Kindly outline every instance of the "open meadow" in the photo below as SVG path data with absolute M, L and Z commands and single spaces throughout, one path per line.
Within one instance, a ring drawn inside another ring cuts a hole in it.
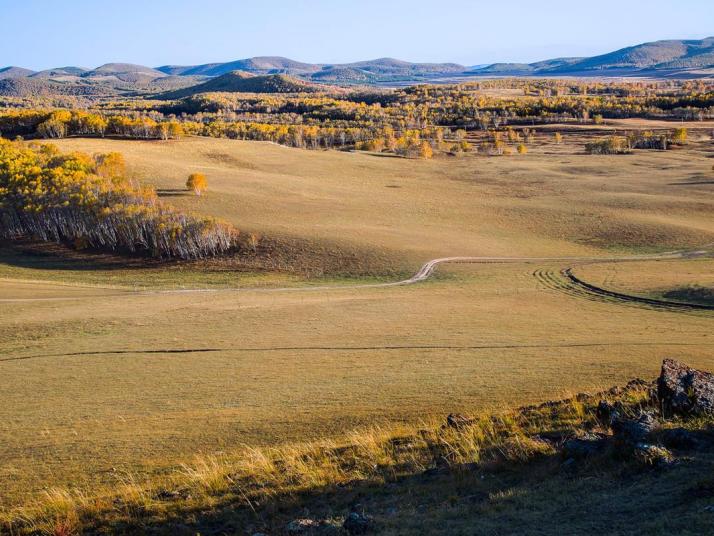
M 546 400 L 655 375 L 663 357 L 675 355 L 696 367 L 714 368 L 713 311 L 648 306 L 570 288 L 561 271 L 567 268 L 586 282 L 622 293 L 666 299 L 670 290 L 712 285 L 712 245 L 714 241 L 714 149 L 709 134 L 714 125 L 704 122 L 690 127 L 690 143 L 669 152 L 637 151 L 629 155 L 585 155 L 581 147 L 589 132 L 580 128 L 556 146 L 548 130 L 538 134 L 527 155 L 442 157 L 427 161 L 356 152 L 306 151 L 264 143 L 190 137 L 166 142 L 70 138 L 55 142 L 62 151 L 121 152 L 132 180 L 152 186 L 173 206 L 226 220 L 284 248 L 241 260 L 240 270 L 229 262 L 119 263 L 110 255 L 86 254 L 30 245 L 3 245 L 0 259 L 0 507 L 12 507 L 54 486 L 106 484 L 164 474 L 197 455 L 228 453 L 246 445 L 273 446 L 341 435 L 366 424 L 403 422 L 413 424 L 454 411 L 478 411 Z M 428 281 L 402 286 L 376 286 L 408 277 L 429 259 L 454 256 L 485 257 L 479 262 L 442 264 Z M 199 197 L 185 193 L 185 178 L 194 171 L 207 174 L 209 190 Z M 613 259 L 639 255 L 651 257 L 613 263 Z

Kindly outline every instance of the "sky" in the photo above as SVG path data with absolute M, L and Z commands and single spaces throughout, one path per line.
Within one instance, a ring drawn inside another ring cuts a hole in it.
M 91 68 L 109 62 L 135 63 L 155 67 L 168 64 L 187 65 L 229 61 L 256 56 L 282 56 L 311 63 L 343 63 L 387 56 L 415 62 L 455 62 L 470 66 L 504 61 L 531 62 L 555 57 L 596 55 L 643 42 L 664 39 L 698 39 L 714 35 L 714 8 L 710 0 L 600 0 L 593 2 L 550 0 L 535 1 L 427 0 L 120 0 L 0 0 L 0 66 L 16 65 L 36 70 L 71 65 Z

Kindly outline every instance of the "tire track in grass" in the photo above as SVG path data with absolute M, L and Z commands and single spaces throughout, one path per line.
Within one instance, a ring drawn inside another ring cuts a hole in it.
M 339 351 L 343 352 L 362 351 L 392 351 L 415 350 L 434 351 L 453 350 L 476 351 L 480 350 L 519 349 L 581 348 L 608 347 L 714 347 L 714 343 L 631 342 L 603 342 L 532 344 L 502 344 L 480 345 L 413 345 L 337 346 L 287 346 L 238 348 L 234 347 L 216 348 L 162 349 L 129 349 L 98 351 L 89 351 L 21 356 L 0 359 L 0 363 L 63 357 L 105 356 L 120 355 L 137 355 L 141 354 L 158 355 L 185 354 L 208 354 L 224 352 L 251 353 L 259 353 L 297 351 Z

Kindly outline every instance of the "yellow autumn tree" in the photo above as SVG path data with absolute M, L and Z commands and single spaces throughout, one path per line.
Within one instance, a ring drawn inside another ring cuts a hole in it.
M 103 178 L 112 179 L 117 179 L 125 176 L 125 161 L 123 155 L 117 152 L 109 152 L 111 153 L 102 154 L 95 156 L 96 166 L 96 174 Z
M 672 142 L 676 144 L 687 144 L 688 132 L 686 128 L 675 128 L 672 138 Z
M 192 190 L 199 197 L 207 188 L 207 180 L 205 175 L 201 173 L 194 173 L 189 176 L 186 185 L 187 189 Z
M 421 142 L 419 149 L 419 154 L 420 158 L 424 159 L 428 159 L 432 158 L 433 154 L 433 149 L 428 141 L 425 140 Z

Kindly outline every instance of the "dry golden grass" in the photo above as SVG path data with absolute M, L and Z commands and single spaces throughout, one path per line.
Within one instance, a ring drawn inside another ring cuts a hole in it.
M 581 400 L 569 399 L 551 406 L 476 415 L 468 425 L 456 428 L 445 426 L 440 421 L 422 422 L 419 429 L 402 425 L 376 426 L 366 427 L 339 438 L 274 447 L 244 447 L 219 455 L 198 455 L 174 471 L 142 484 L 129 475 L 122 477 L 116 486 L 92 489 L 88 494 L 76 489 L 53 489 L 46 491 L 35 501 L 0 515 L 0 528 L 9 527 L 20 534 L 28 532 L 48 534 L 55 536 L 75 534 L 90 526 L 107 530 L 167 524 L 174 519 L 185 519 L 188 511 L 218 511 L 230 504 L 230 514 L 245 519 L 276 501 L 299 504 L 303 493 L 336 493 L 341 488 L 362 484 L 383 485 L 436 468 L 473 473 L 477 463 L 481 470 L 487 467 L 516 467 L 557 453 L 553 445 L 538 438 L 537 434 L 549 430 L 577 434 L 582 432 L 584 426 L 598 426 L 594 413 L 595 402 L 608 396 Z M 628 414 L 649 403 L 647 389 L 635 387 L 618 396 Z
M 517 263 L 443 267 L 434 281 L 409 287 L 287 292 L 226 292 L 199 294 L 134 294 L 125 290 L 135 278 L 141 285 L 162 287 L 225 286 L 231 280 L 193 272 L 179 276 L 99 267 L 86 279 L 78 268 L 60 269 L 10 261 L 0 268 L 0 298 L 73 298 L 69 300 L 0 303 L 0 507 L 21 503 L 50 487 L 115 485 L 131 473 L 138 481 L 183 467 L 183 477 L 201 479 L 207 489 L 221 485 L 221 456 L 239 446 L 268 447 L 344 435 L 344 431 L 375 423 L 416 423 L 430 415 L 538 401 L 573 392 L 610 386 L 635 376 L 654 375 L 663 356 L 678 355 L 696 367 L 712 368 L 711 316 L 658 311 L 576 298 L 543 285 L 533 274 L 538 269 L 560 270 L 563 263 Z M 72 139 L 59 143 L 64 150 L 123 151 L 134 176 L 166 191 L 182 188 L 189 172 L 206 172 L 210 188 L 202 197 L 173 195 L 167 199 L 179 206 L 229 219 L 245 230 L 320 244 L 337 257 L 347 250 L 376 252 L 372 263 L 355 274 L 414 270 L 426 259 L 446 255 L 610 255 L 622 252 L 660 251 L 714 242 L 714 201 L 710 197 L 708 145 L 695 143 L 683 150 L 618 157 L 583 156 L 580 146 L 536 144 L 527 155 L 498 158 L 468 157 L 427 162 L 332 152 L 307 152 L 265 144 L 196 139 L 173 142 L 136 142 Z M 299 284 L 299 276 L 254 276 L 260 285 Z M 328 466 L 313 484 L 333 477 Z M 382 456 L 365 437 L 362 448 Z M 658 265 L 642 264 L 642 271 L 655 273 Z M 514 457 L 529 444 L 513 444 Z M 257 456 L 269 473 L 272 461 Z M 205 464 L 190 464 L 198 452 Z
M 643 295 L 665 291 L 680 287 L 699 286 L 714 288 L 714 262 L 710 258 L 684 260 L 667 260 L 625 263 L 601 263 L 585 265 L 577 268 L 575 272 L 589 282 L 616 291 Z
M 172 142 L 148 142 L 72 139 L 59 142 L 61 149 L 95 152 L 115 150 L 124 153 L 132 174 L 171 195 L 166 199 L 178 206 L 228 219 L 243 229 L 269 235 L 298 237 L 385 251 L 390 263 L 402 263 L 405 258 L 415 266 L 429 258 L 452 255 L 537 255 L 598 254 L 598 247 L 644 248 L 695 245 L 714 240 L 714 223 L 711 218 L 712 201 L 701 197 L 713 187 L 707 184 L 683 186 L 678 183 L 699 182 L 705 173 L 709 180 L 708 144 L 693 145 L 685 151 L 643 152 L 629 156 L 584 156 L 581 143 L 554 145 L 551 134 L 542 133 L 528 155 L 494 158 L 439 159 L 426 162 L 361 154 L 296 150 L 269 144 L 210 139 L 189 139 Z M 187 174 L 197 171 L 207 174 L 211 185 L 205 196 L 182 195 Z

